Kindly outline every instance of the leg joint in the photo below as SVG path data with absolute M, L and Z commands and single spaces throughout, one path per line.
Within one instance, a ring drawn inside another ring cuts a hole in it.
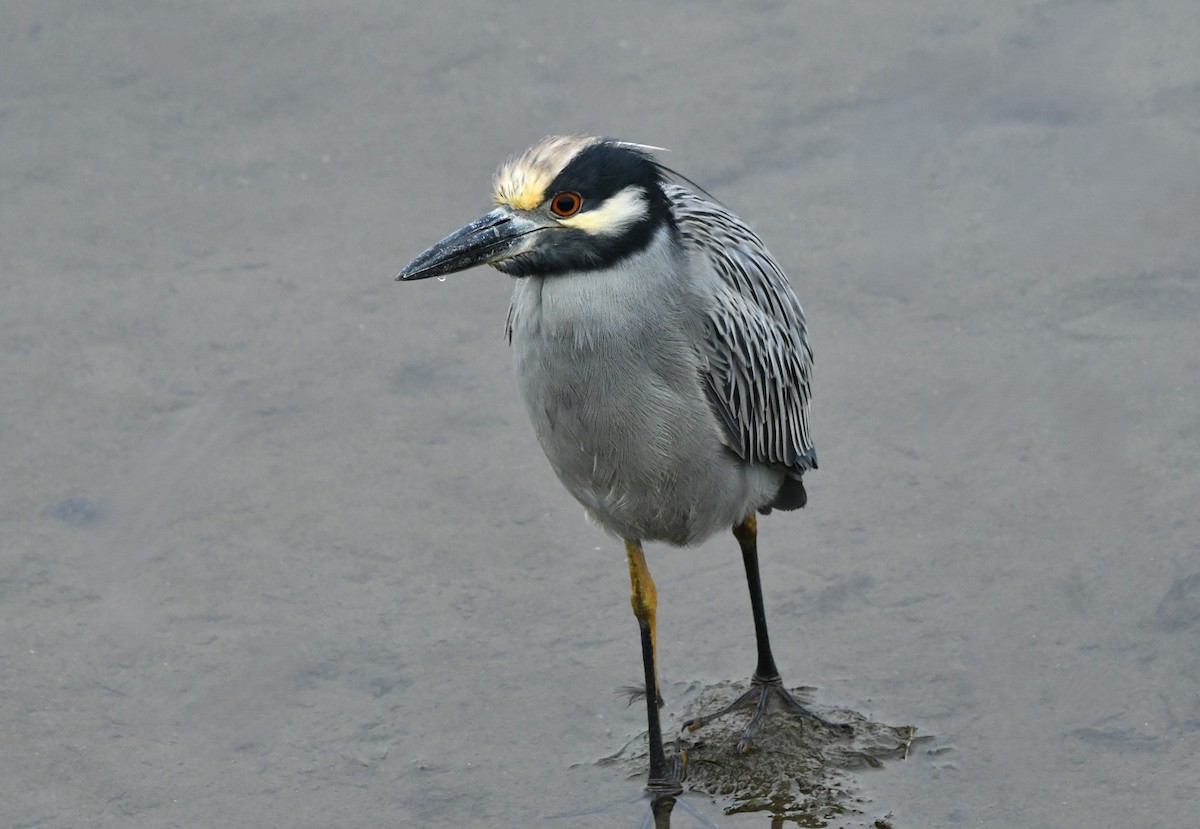
M 756 539 L 756 516 L 752 511 L 744 521 L 733 526 L 732 531 L 737 541 L 743 546 L 748 543 L 753 543 Z

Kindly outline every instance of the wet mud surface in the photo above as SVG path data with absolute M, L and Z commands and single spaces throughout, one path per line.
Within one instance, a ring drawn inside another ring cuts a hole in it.
M 760 813 L 775 825 L 860 827 L 887 820 L 887 815 L 872 815 L 873 806 L 859 789 L 856 772 L 882 769 L 887 762 L 905 760 L 915 751 L 928 751 L 934 740 L 932 735 L 919 735 L 912 726 L 894 726 L 876 722 L 845 709 L 811 709 L 821 717 L 848 729 L 828 728 L 810 719 L 784 711 L 775 703 L 766 715 L 748 751 L 740 753 L 738 746 L 753 709 L 736 710 L 696 730 L 682 730 L 674 749 L 685 754 L 685 791 L 705 795 L 727 815 Z M 745 689 L 745 685 L 724 683 L 696 690 L 681 718 L 682 722 L 732 704 Z M 598 764 L 617 768 L 632 777 L 644 776 L 648 761 L 643 736 Z M 807 705 L 806 688 L 791 689 L 796 699 Z

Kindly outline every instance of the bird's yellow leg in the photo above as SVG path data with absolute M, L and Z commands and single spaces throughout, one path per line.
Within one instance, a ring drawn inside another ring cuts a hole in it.
M 625 543 L 631 583 L 631 602 L 641 635 L 645 680 L 650 768 L 648 790 L 657 794 L 678 793 L 681 789 L 682 765 L 683 755 L 677 753 L 674 764 L 668 767 L 663 744 L 659 712 L 659 697 L 656 664 L 656 617 L 657 599 L 656 590 L 647 565 L 641 543 L 633 539 L 626 539 Z
M 734 535 L 740 546 L 751 545 L 756 545 L 757 525 L 756 515 L 752 511 L 742 523 L 734 525 L 732 529 Z
M 631 602 L 635 616 L 640 627 L 648 629 L 650 645 L 649 659 L 653 665 L 657 666 L 656 649 L 656 620 L 657 598 L 656 589 L 647 564 L 640 541 L 627 539 L 625 542 L 631 583 Z M 654 697 L 657 703 L 659 692 L 656 673 L 654 679 Z

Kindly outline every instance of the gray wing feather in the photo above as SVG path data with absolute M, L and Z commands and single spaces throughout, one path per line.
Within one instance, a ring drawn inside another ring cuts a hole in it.
M 800 305 L 784 274 L 756 234 L 738 217 L 682 187 L 672 184 L 665 185 L 683 243 L 690 255 L 704 258 L 719 278 L 719 294 L 707 313 L 701 350 L 707 364 L 700 377 L 711 406 L 732 449 L 747 460 L 784 465 L 798 474 L 817 465 L 809 430 L 810 381 L 813 358 Z

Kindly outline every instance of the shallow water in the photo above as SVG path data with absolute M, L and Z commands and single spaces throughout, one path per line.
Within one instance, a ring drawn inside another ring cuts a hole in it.
M 640 826 L 648 811 L 637 766 L 607 762 L 644 733 L 644 710 L 620 697 L 642 669 L 621 546 L 585 522 L 542 458 L 515 395 L 502 331 L 510 282 L 490 270 L 407 286 L 390 278 L 414 253 L 487 209 L 489 174 L 502 158 L 550 132 L 591 131 L 673 148 L 667 160 L 752 223 L 787 269 L 808 316 L 816 355 L 814 430 L 822 468 L 807 479 L 810 507 L 759 524 L 767 610 L 784 681 L 811 686 L 814 707 L 930 736 L 880 767 L 838 771 L 852 800 L 846 826 L 1189 826 L 1200 811 L 1200 588 L 1200 241 L 1200 12 L 1194 2 L 612 5 L 446 3 L 406 9 L 389 4 L 50 2 L 0 10 L 1 239 L 0 448 L 0 826 Z M 694 550 L 647 549 L 659 592 L 659 649 L 670 729 L 704 689 L 744 683 L 753 667 L 752 626 L 736 543 L 719 537 Z M 688 793 L 675 809 L 672 826 L 771 827 L 766 813 L 725 814 L 731 796 Z

